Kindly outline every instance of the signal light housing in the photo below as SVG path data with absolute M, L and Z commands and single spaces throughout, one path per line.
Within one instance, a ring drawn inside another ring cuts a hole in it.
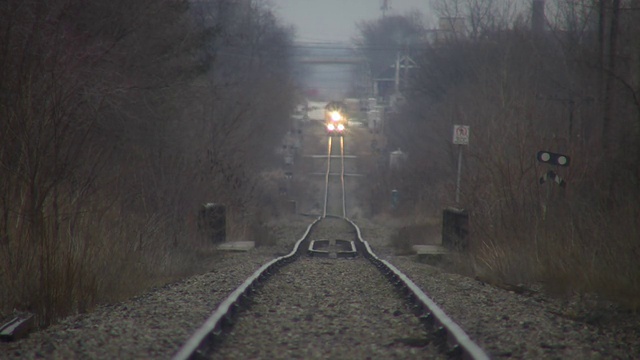
M 563 166 L 569 166 L 570 162 L 570 157 L 566 155 L 544 151 L 539 151 L 536 156 L 537 160 L 540 162 L 552 165 Z

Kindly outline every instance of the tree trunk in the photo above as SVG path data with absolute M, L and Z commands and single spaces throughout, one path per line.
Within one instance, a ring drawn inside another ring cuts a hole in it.
M 608 56 L 608 64 L 604 97 L 602 140 L 603 149 L 605 152 L 605 156 L 610 156 L 611 146 L 611 127 L 612 115 L 611 113 L 614 106 L 615 97 L 613 95 L 613 90 L 615 78 L 616 66 L 616 61 L 617 43 L 619 20 L 620 0 L 613 0 L 609 37 Z

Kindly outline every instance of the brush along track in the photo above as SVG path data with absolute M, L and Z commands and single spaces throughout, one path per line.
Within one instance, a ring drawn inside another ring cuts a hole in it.
M 590 303 L 574 298 L 569 300 L 550 297 L 542 293 L 524 296 L 480 283 L 472 278 L 451 274 L 417 261 L 415 256 L 399 256 L 388 246 L 394 227 L 382 227 L 383 223 L 359 219 L 358 225 L 379 256 L 391 262 L 404 272 L 450 315 L 494 358 L 529 359 L 553 358 L 572 359 L 640 359 L 640 315 L 606 302 Z M 34 332 L 27 337 L 16 342 L 0 342 L 0 359 L 88 359 L 112 358 L 125 359 L 168 359 L 175 355 L 183 344 L 203 323 L 215 308 L 240 284 L 257 269 L 275 257 L 288 252 L 309 223 L 307 218 L 289 218 L 273 225 L 274 232 L 280 240 L 273 247 L 263 246 L 246 253 L 219 254 L 212 259 L 210 272 L 167 285 L 121 303 L 101 306 L 90 313 L 71 316 L 46 329 Z

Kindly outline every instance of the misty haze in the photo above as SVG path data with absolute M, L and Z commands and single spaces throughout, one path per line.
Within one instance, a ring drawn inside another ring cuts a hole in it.
M 632 0 L 50 0 L 3 0 L 0 10 L 0 359 L 210 359 L 548 359 L 639 359 L 640 351 L 640 6 Z

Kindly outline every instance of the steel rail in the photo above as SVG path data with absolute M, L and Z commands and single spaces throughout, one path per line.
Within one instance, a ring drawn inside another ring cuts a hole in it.
M 445 349 L 450 357 L 479 360 L 489 359 L 488 355 L 476 344 L 469 337 L 453 320 L 410 279 L 393 265 L 387 261 L 379 258 L 373 251 L 368 242 L 363 239 L 360 228 L 350 219 L 343 218 L 356 229 L 358 240 L 365 249 L 365 256 L 375 266 L 398 288 L 403 290 L 408 300 L 412 301 L 423 322 L 435 329 L 434 333 L 443 344 L 450 346 Z M 288 254 L 273 260 L 262 266 L 256 271 L 225 299 L 205 322 L 187 341 L 180 349 L 172 359 L 176 360 L 197 359 L 203 358 L 212 348 L 212 344 L 222 332 L 225 325 L 231 324 L 234 317 L 243 303 L 254 290 L 255 286 L 279 267 L 293 261 L 298 253 L 301 243 L 307 239 L 313 226 L 323 219 L 319 217 L 308 226 L 304 234 L 296 243 L 293 250 Z
M 446 341 L 450 347 L 450 355 L 466 359 L 483 360 L 488 360 L 489 356 L 476 344 L 469 337 L 459 325 L 458 325 L 408 277 L 393 265 L 387 261 L 379 258 L 373 251 L 367 241 L 363 240 L 360 228 L 350 219 L 344 218 L 356 229 L 358 240 L 364 245 L 366 252 L 365 256 L 389 278 L 395 285 L 403 290 L 414 304 L 419 307 L 422 313 L 422 319 L 436 329 L 436 334 L 445 335 Z
M 344 136 L 340 137 L 341 160 L 341 173 L 340 177 L 342 190 L 342 207 L 343 217 L 345 218 L 347 217 L 346 206 L 346 199 L 345 176 L 345 167 L 344 162 L 345 164 L 344 158 L 345 160 L 344 147 Z
M 325 193 L 323 211 L 322 217 L 325 218 L 327 215 L 327 209 L 329 189 L 329 179 L 331 171 L 331 164 L 332 142 L 332 138 L 330 135 L 328 138 L 327 167 L 327 169 L 325 177 Z
M 198 330 L 192 335 L 173 357 L 174 360 L 182 360 L 200 358 L 207 350 L 210 344 L 221 331 L 226 323 L 231 323 L 233 317 L 247 296 L 251 294 L 258 283 L 269 275 L 271 270 L 274 270 L 281 266 L 294 260 L 295 257 L 302 242 L 306 240 L 312 228 L 321 218 L 318 218 L 308 226 L 306 231 L 303 235 L 296 243 L 292 251 L 288 254 L 277 258 L 265 264 L 258 269 L 225 299 Z
M 385 260 L 379 258 L 373 251 L 368 242 L 363 239 L 360 228 L 352 221 L 346 217 L 346 200 L 344 178 L 344 142 L 342 136 L 340 143 L 342 164 L 341 177 L 342 191 L 343 219 L 352 225 L 356 230 L 358 240 L 365 249 L 364 256 L 386 276 L 395 286 L 403 291 L 409 300 L 413 302 L 423 322 L 435 329 L 434 334 L 441 340 L 443 345 L 448 345 L 447 351 L 449 356 L 468 359 L 481 360 L 489 359 L 488 355 L 476 344 L 469 337 L 462 328 L 458 325 L 410 279 L 392 264 Z M 298 253 L 301 243 L 307 239 L 313 226 L 326 216 L 331 165 L 332 140 L 330 136 L 328 143 L 328 159 L 326 181 L 325 201 L 323 215 L 310 224 L 303 235 L 296 243 L 293 249 L 289 254 L 274 259 L 262 266 L 256 271 L 225 299 L 205 322 L 187 341 L 172 359 L 179 360 L 201 358 L 212 348 L 212 344 L 216 337 L 221 334 L 224 326 L 231 323 L 241 305 L 254 290 L 255 286 L 279 267 L 293 261 Z
M 346 218 L 346 199 L 345 176 L 345 165 L 344 142 L 344 137 L 340 136 L 340 156 L 333 156 L 333 137 L 329 137 L 328 140 L 327 169 L 325 175 L 325 192 L 322 218 L 332 217 Z M 332 163 L 332 159 L 340 157 L 340 172 L 341 200 L 342 215 L 331 215 L 327 214 L 327 210 L 329 201 L 330 183 L 330 178 L 332 174 L 337 176 L 337 173 L 331 173 Z

